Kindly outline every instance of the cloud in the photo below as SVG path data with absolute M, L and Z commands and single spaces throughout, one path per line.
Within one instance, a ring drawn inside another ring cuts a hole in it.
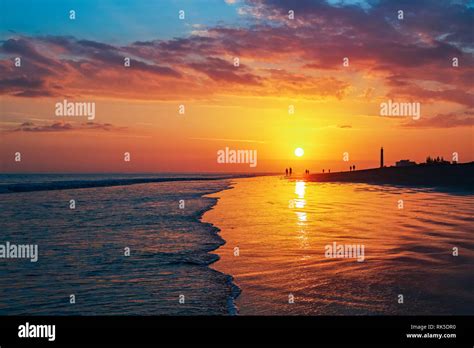
M 474 126 L 474 111 L 466 111 L 462 113 L 456 113 L 438 114 L 435 116 L 421 119 L 415 122 L 409 122 L 402 125 L 403 127 L 412 128 L 443 128 L 466 127 L 470 127 Z
M 264 141 L 257 140 L 241 139 L 237 139 L 217 138 L 190 138 L 190 140 L 208 141 L 217 142 L 231 142 L 250 143 L 258 143 L 262 144 L 267 142 Z
M 0 61 L 0 93 L 21 97 L 45 97 L 70 95 L 74 96 L 91 95 L 101 95 L 110 97 L 119 96 L 135 97 L 138 92 L 148 90 L 150 99 L 156 96 L 149 92 L 159 86 L 158 91 L 164 91 L 164 84 L 171 84 L 170 79 L 180 79 L 182 74 L 169 66 L 161 64 L 156 64 L 134 56 L 118 47 L 103 43 L 86 40 L 80 40 L 70 37 L 45 36 L 47 37 L 24 37 L 7 40 L 0 45 L 0 53 L 11 55 L 11 59 Z M 12 62 L 15 56 L 20 56 L 22 61 L 21 67 L 15 67 Z M 124 66 L 125 57 L 131 58 L 131 65 L 130 69 Z
M 363 90 L 356 91 L 356 95 L 366 95 L 365 100 L 371 99 L 373 93 L 366 90 L 368 78 L 372 86 L 375 79 L 385 87 L 387 96 L 398 97 L 411 96 L 421 102 L 452 102 L 472 108 L 474 97 L 472 83 L 474 72 L 472 29 L 473 8 L 462 1 L 404 1 L 405 20 L 399 21 L 396 16 L 400 5 L 387 0 L 371 1 L 363 6 L 358 2 L 328 2 L 320 0 L 249 0 L 243 1 L 241 13 L 249 22 L 239 27 L 225 25 L 221 22 L 214 27 L 198 26 L 193 35 L 165 40 L 137 41 L 123 46 L 66 36 L 47 36 L 29 37 L 15 35 L 0 43 L 0 52 L 5 59 L 0 60 L 0 94 L 20 97 L 81 96 L 91 95 L 111 98 L 157 100 L 192 100 L 221 94 L 238 95 L 301 97 L 309 99 L 334 98 L 342 99 L 348 96 L 356 81 Z M 14 56 L 21 56 L 25 64 L 16 69 L 11 62 Z M 348 69 L 342 67 L 343 57 L 349 57 L 350 65 Z M 460 64 L 459 69 L 452 66 L 452 57 L 458 57 Z M 237 68 L 233 66 L 233 57 L 240 57 L 241 65 Z M 288 20 L 288 9 L 295 10 L 295 20 Z M 131 66 L 127 68 L 123 65 L 125 56 L 131 58 Z
M 54 122 L 50 124 L 46 124 L 38 125 L 30 121 L 26 121 L 21 124 L 17 127 L 6 132 L 32 132 L 37 133 L 54 132 L 77 131 L 91 130 L 114 131 L 122 131 L 127 129 L 123 127 L 117 127 L 109 123 L 96 123 L 92 122 L 78 123 Z
M 248 72 L 249 70 L 243 65 L 236 67 L 229 62 L 219 58 L 209 57 L 202 62 L 190 63 L 187 65 L 196 71 L 197 71 L 205 74 L 213 80 L 216 81 L 221 81 L 227 83 L 232 83 L 248 85 L 257 85 L 261 84 L 261 79 L 260 77 Z
M 408 85 L 392 89 L 388 96 L 391 98 L 401 98 L 403 97 L 412 100 L 417 100 L 427 102 L 441 102 L 439 101 L 451 102 L 463 105 L 473 109 L 474 105 L 474 94 L 469 93 L 462 89 L 449 89 L 435 90 L 423 88 L 414 85 L 406 84 Z

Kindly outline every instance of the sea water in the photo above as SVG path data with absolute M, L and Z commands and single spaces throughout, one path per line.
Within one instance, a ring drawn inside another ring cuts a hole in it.
M 4 175 L 0 176 L 0 186 L 6 193 L 11 185 L 26 185 L 30 191 L 0 194 L 0 243 L 31 244 L 38 245 L 37 262 L 14 258 L 0 260 L 0 315 L 179 315 L 234 314 L 233 299 L 236 294 L 229 275 L 211 269 L 207 266 L 218 259 L 217 255 L 209 253 L 225 242 L 217 234 L 217 228 L 199 221 L 200 215 L 217 202 L 215 198 L 202 198 L 203 195 L 228 188 L 228 180 L 194 181 L 177 181 L 76 189 L 42 190 L 44 185 L 64 187 L 64 182 L 74 187 L 79 182 L 157 178 L 152 175 Z M 217 178 L 217 176 L 187 176 L 186 178 Z M 70 209 L 70 199 L 75 200 L 75 209 Z M 124 256 L 129 249 L 130 256 Z M 169 178 L 173 175 L 159 176 Z

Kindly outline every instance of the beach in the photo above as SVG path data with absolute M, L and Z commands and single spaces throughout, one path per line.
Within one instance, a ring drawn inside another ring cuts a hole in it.
M 474 314 L 474 294 L 469 290 L 474 278 L 473 194 L 439 191 L 427 188 L 406 188 L 365 184 L 305 182 L 301 179 L 290 180 L 280 176 L 238 177 L 232 176 L 100 175 L 5 175 L 1 177 L 0 227 L 2 231 L 0 281 L 0 315 L 363 315 Z M 354 246 L 349 255 L 338 252 L 340 246 Z M 459 256 L 453 256 L 453 247 L 458 248 Z M 72 198 L 76 202 L 73 210 L 69 204 Z M 15 251 L 24 247 L 22 256 Z M 20 188 L 20 192 L 11 191 L 11 187 Z
M 474 295 L 469 289 L 474 279 L 474 242 L 472 209 L 474 202 L 472 194 L 438 192 L 432 189 L 404 188 L 385 185 L 322 183 L 288 180 L 282 177 L 258 177 L 232 180 L 232 189 L 212 194 L 208 197 L 219 198 L 217 205 L 203 215 L 203 221 L 212 223 L 220 229 L 219 235 L 227 242 L 214 252 L 221 258 L 210 266 L 223 273 L 233 275 L 235 283 L 242 291 L 236 302 L 240 315 L 431 315 L 474 314 Z M 364 245 L 364 262 L 360 262 L 355 258 L 326 258 L 325 247 L 334 243 Z M 453 247 L 458 247 L 459 255 L 453 257 Z M 399 199 L 403 200 L 403 209 L 399 208 Z M 399 303 L 399 295 L 403 295 L 403 303 Z
M 418 187 L 443 187 L 463 191 L 467 190 L 473 192 L 474 190 L 474 162 L 469 163 L 449 164 L 450 163 L 432 165 L 422 164 L 398 167 L 394 166 L 368 169 L 327 173 L 318 173 L 305 176 L 305 180 L 317 182 L 341 182 L 364 183 L 384 185 L 394 185 Z

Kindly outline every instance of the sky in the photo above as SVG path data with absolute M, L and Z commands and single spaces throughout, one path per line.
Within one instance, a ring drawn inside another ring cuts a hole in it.
M 0 1 L 0 171 L 8 172 L 280 172 L 291 165 L 296 171 L 347 170 L 351 164 L 358 169 L 378 166 L 380 146 L 384 147 L 386 165 L 405 158 L 422 163 L 427 156 L 442 156 L 450 161 L 455 152 L 461 162 L 473 161 L 474 77 L 474 5 L 472 1 L 305 0 L 297 1 L 278 0 L 88 1 Z M 217 163 L 217 151 L 227 149 L 257 151 L 258 165 Z M 421 116 L 381 116 L 381 104 L 390 101 L 397 103 L 420 103 Z M 57 115 L 56 104 L 65 102 L 94 103 L 96 117 Z M 302 157 L 295 157 L 295 148 L 305 149 Z M 125 58 L 130 58 L 130 66 L 124 66 Z M 131 159 L 124 161 L 126 151 Z

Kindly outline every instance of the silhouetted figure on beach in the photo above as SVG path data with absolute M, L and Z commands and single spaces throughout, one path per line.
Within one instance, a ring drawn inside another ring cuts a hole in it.
M 323 170 L 323 175 L 324 173 L 324 168 Z
M 288 175 L 288 168 L 285 168 L 285 173 L 287 177 Z
M 331 171 L 329 168 L 328 172 L 330 173 Z
M 355 165 L 353 165 L 353 171 L 355 171 Z
M 290 166 L 289 170 L 289 174 L 291 177 L 292 173 L 292 169 Z

